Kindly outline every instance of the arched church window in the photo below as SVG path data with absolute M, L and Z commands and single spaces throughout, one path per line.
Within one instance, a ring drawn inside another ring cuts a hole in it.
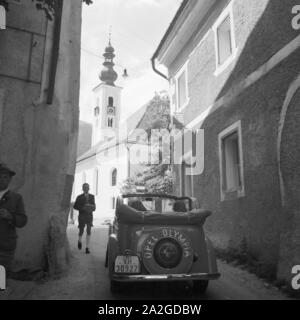
M 116 186 L 117 184 L 117 169 L 115 169 L 112 171 L 111 180 L 111 184 L 112 186 Z
M 111 127 L 112 129 L 113 125 L 113 118 L 108 118 L 108 127 Z
M 113 106 L 114 102 L 113 96 L 112 98 L 111 95 L 108 99 L 108 104 L 109 106 Z
M 99 117 L 100 109 L 98 106 L 94 108 L 94 114 L 97 118 L 98 115 Z

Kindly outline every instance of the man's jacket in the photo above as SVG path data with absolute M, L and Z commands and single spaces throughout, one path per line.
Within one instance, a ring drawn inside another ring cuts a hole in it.
M 4 195 L 0 201 L 0 209 L 4 208 L 4 209 L 8 210 L 13 217 L 12 221 L 5 220 L 0 218 L 0 250 L 8 251 L 12 251 L 16 249 L 17 241 L 17 237 L 16 228 L 21 228 L 25 226 L 27 222 L 27 215 L 26 217 L 22 196 L 18 194 L 11 191 L 7 191 Z
M 79 211 L 79 214 L 82 215 L 86 214 L 87 213 L 85 210 L 85 205 L 88 204 L 93 205 L 94 207 L 92 211 L 95 211 L 96 208 L 95 203 L 95 199 L 94 195 L 90 194 L 88 194 L 88 200 L 85 195 L 86 194 L 82 194 L 77 197 L 74 205 L 74 209 Z

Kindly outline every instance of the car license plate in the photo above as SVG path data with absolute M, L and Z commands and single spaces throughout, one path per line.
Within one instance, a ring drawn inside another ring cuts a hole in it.
M 140 265 L 139 258 L 136 256 L 117 256 L 115 262 L 115 272 L 118 273 L 124 273 L 133 274 L 140 273 Z

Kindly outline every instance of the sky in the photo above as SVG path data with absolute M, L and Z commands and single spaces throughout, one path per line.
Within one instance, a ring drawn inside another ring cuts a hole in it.
M 150 60 L 173 18 L 182 0 L 94 0 L 92 6 L 83 5 L 82 22 L 81 65 L 80 115 L 80 119 L 88 122 L 92 122 L 94 104 L 93 100 L 92 89 L 100 83 L 99 76 L 102 67 L 104 50 L 108 43 L 109 35 L 111 29 L 111 42 L 115 50 L 115 69 L 119 75 L 116 85 L 123 87 L 121 111 L 121 119 L 125 118 L 149 101 L 154 95 L 155 91 L 159 92 L 168 89 L 168 82 L 153 71 Z M 122 77 L 123 69 L 127 69 L 129 77 L 125 79 Z

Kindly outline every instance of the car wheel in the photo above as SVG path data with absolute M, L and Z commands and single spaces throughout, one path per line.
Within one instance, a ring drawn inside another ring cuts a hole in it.
M 193 291 L 198 294 L 202 294 L 205 293 L 208 287 L 209 281 L 207 280 L 195 280 L 197 281 L 193 281 Z
M 111 293 L 116 294 L 116 293 L 120 293 L 122 291 L 123 287 L 122 283 L 121 283 L 117 281 L 111 280 L 110 283 L 110 289 Z

